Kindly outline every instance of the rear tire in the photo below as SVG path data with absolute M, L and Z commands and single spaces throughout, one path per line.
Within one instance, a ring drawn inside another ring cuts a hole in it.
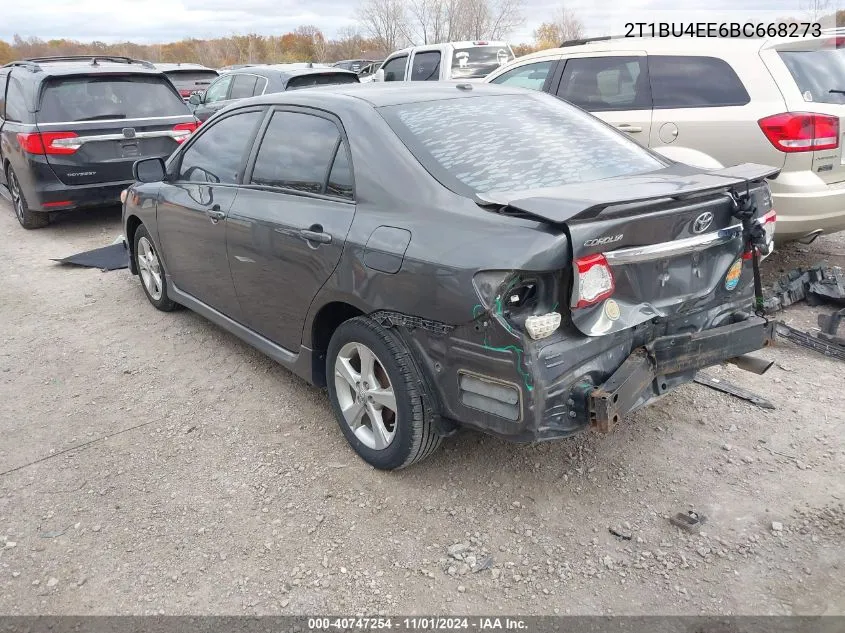
M 393 332 L 364 316 L 345 321 L 335 331 L 328 346 L 326 380 L 332 407 L 339 425 L 349 443 L 362 459 L 380 470 L 393 470 L 403 468 L 426 458 L 439 446 L 441 440 L 430 412 L 426 411 L 422 392 L 423 378 L 402 340 Z
M 147 229 L 142 224 L 135 230 L 133 254 L 138 275 L 144 292 L 151 304 L 159 310 L 167 312 L 173 311 L 178 305 L 168 297 L 167 293 L 165 268 L 159 257 L 153 241 Z
M 7 181 L 12 198 L 13 209 L 19 222 L 22 227 L 29 230 L 32 229 L 42 228 L 48 225 L 50 220 L 48 213 L 31 211 L 29 208 L 14 170 L 9 166 L 7 169 Z

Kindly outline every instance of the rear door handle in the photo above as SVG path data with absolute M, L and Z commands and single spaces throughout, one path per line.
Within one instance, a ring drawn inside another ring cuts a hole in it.
M 620 124 L 615 127 L 621 131 L 629 133 L 637 133 L 642 132 L 642 126 L 636 126 L 628 124 Z
M 309 242 L 320 244 L 330 244 L 332 241 L 332 236 L 329 234 L 322 231 L 322 226 L 318 225 L 314 225 L 307 229 L 302 229 L 298 232 L 302 238 Z
M 226 217 L 226 213 L 222 211 L 219 205 L 216 204 L 210 208 L 206 209 L 206 214 L 211 220 L 211 222 L 216 224 L 218 221 L 223 219 Z

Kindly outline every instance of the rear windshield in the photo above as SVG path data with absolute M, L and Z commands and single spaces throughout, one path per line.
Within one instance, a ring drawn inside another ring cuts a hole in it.
M 357 75 L 346 73 L 315 73 L 294 77 L 289 80 L 287 86 L 287 90 L 323 85 L 341 84 L 360 83 L 358 79 Z
M 666 165 L 647 150 L 592 116 L 562 101 L 544 94 L 484 96 L 398 105 L 380 108 L 379 112 L 425 168 L 445 186 L 463 195 L 481 192 L 531 189 L 564 185 L 656 170 Z
M 456 48 L 453 53 L 452 78 L 482 78 L 515 58 L 508 46 L 479 46 L 466 48 Z
M 838 49 L 829 48 L 810 51 L 780 51 L 779 55 L 789 70 L 799 89 L 805 101 L 826 103 L 845 104 L 845 49 Z
M 184 115 L 188 113 L 187 107 L 163 77 L 149 76 L 84 76 L 64 78 L 52 81 L 44 88 L 38 118 L 39 122 L 67 122 L 108 119 L 125 119 Z
M 177 71 L 167 71 L 166 75 L 178 89 L 189 88 L 199 90 L 204 89 L 212 83 L 218 76 L 217 72 L 209 71 L 183 70 Z

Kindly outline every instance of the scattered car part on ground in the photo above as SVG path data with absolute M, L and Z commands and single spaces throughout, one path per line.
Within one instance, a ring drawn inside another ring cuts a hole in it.
M 778 240 L 811 239 L 821 233 L 845 230 L 845 164 L 842 135 L 845 124 L 845 92 L 830 84 L 845 81 L 845 41 L 842 30 L 824 31 L 821 37 L 739 38 L 702 39 L 698 38 L 602 37 L 568 41 L 557 49 L 548 49 L 522 57 L 492 72 L 484 81 L 546 91 L 594 113 L 638 142 L 679 161 L 709 169 L 745 161 L 778 166 L 782 173 L 770 182 L 779 219 Z
M 775 331 L 777 336 L 788 340 L 795 344 L 817 352 L 825 356 L 839 360 L 845 361 L 845 346 L 839 344 L 833 341 L 826 340 L 807 332 L 800 330 L 779 321 L 775 323 Z
M 266 95 L 216 116 L 165 163 L 159 159 L 138 160 L 123 211 L 125 234 L 132 253 L 130 265 L 152 305 L 166 311 L 183 304 L 238 336 L 314 384 L 327 387 L 339 425 L 358 455 L 380 469 L 400 468 L 425 458 L 458 423 L 521 442 L 564 438 L 592 426 L 608 432 L 627 414 L 692 379 L 698 369 L 762 348 L 771 340 L 771 325 L 752 311 L 754 251 L 769 249 L 774 220 L 765 179 L 778 170 L 756 164 L 706 171 L 664 160 L 576 108 L 549 96 L 500 86 L 432 83 L 403 86 L 376 84 Z
M 120 242 L 107 246 L 83 252 L 60 259 L 53 259 L 58 263 L 83 267 L 96 268 L 105 271 L 109 271 L 127 268 L 129 265 L 128 251 L 121 238 Z
M 167 77 L 148 62 L 113 56 L 67 56 L 40 58 L 11 62 L 0 69 L 0 110 L 0 189 L 7 188 L 19 223 L 27 230 L 47 226 L 52 211 L 118 204 L 120 192 L 132 181 L 132 165 L 137 159 L 147 157 L 166 157 L 196 129 L 197 122 Z
M 694 382 L 747 401 L 759 407 L 770 409 L 776 409 L 775 405 L 768 400 L 758 395 L 721 378 L 717 378 L 705 372 L 698 372 L 694 378 Z
M 242 99 L 290 90 L 317 86 L 359 83 L 358 75 L 354 71 L 310 63 L 294 63 L 270 65 L 250 66 L 229 71 L 223 74 L 202 94 L 194 93 L 189 98 L 189 103 L 194 109 L 194 115 L 201 121 L 205 121 L 218 111 Z
M 810 305 L 828 301 L 845 302 L 845 271 L 837 266 L 829 266 L 822 263 L 809 268 L 796 268 L 785 273 L 772 285 L 769 296 L 765 298 L 764 307 L 767 313 L 773 313 L 797 302 L 807 300 Z
M 697 532 L 701 525 L 705 523 L 707 519 L 707 517 L 692 510 L 685 513 L 679 512 L 669 518 L 670 523 L 683 530 L 692 533 Z
M 820 327 L 819 337 L 832 343 L 845 347 L 845 337 L 838 336 L 838 329 L 845 315 L 845 309 L 842 309 L 829 315 L 819 315 L 818 318 L 819 327 Z

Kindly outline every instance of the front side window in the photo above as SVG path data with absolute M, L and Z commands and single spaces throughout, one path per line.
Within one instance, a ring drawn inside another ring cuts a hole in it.
M 226 100 L 230 84 L 233 78 L 230 74 L 219 79 L 209 87 L 205 94 L 204 103 L 211 103 Z
M 556 96 L 589 111 L 604 111 L 646 109 L 651 107 L 651 99 L 647 74 L 644 68 L 643 58 L 631 56 L 608 56 L 591 58 L 574 58 L 567 60 Z
M 327 194 L 326 184 L 329 177 L 331 165 L 339 146 L 345 156 L 345 151 L 338 128 L 334 123 L 322 117 L 296 112 L 275 112 L 261 142 L 251 179 L 252 184 L 275 187 L 317 194 Z M 340 166 L 331 190 L 327 193 L 333 193 L 335 188 L 340 191 L 346 186 Z
M 439 80 L 440 71 L 441 55 L 440 51 L 429 51 L 425 52 L 416 53 L 413 58 L 411 73 L 411 81 L 435 81 Z
M 641 146 L 592 116 L 544 93 L 526 93 L 521 94 L 460 98 L 383 107 L 379 111 L 394 131 L 425 168 L 448 188 L 464 195 L 481 192 L 531 189 L 586 182 L 656 170 L 666 166 L 661 160 Z
M 504 73 L 492 80 L 491 83 L 536 90 L 541 90 L 553 65 L 553 61 L 543 61 L 520 66 Z
M 207 128 L 203 126 L 199 135 L 183 154 L 180 163 L 178 179 L 182 181 L 221 184 L 236 184 L 255 130 L 264 113 L 259 110 L 231 115 L 216 122 Z
M 234 75 L 229 99 L 239 99 L 251 97 L 253 96 L 257 78 L 255 75 L 245 74 Z
M 404 81 L 405 77 L 405 71 L 407 60 L 407 56 L 401 56 L 392 59 L 385 63 L 384 68 L 384 81 Z
M 740 79 L 728 63 L 719 58 L 696 56 L 668 56 L 657 55 L 648 57 L 648 64 L 654 108 L 675 108 L 737 106 L 749 104 L 750 98 Z

